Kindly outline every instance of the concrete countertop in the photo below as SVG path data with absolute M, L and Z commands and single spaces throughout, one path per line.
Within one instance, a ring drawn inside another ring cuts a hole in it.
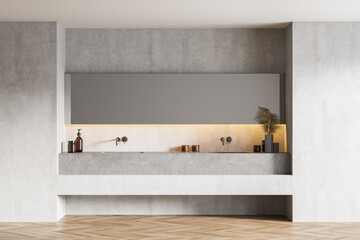
M 210 153 L 203 152 L 199 153 L 165 152 L 90 152 L 85 153 L 63 153 L 59 154 L 59 174 L 62 175 L 270 175 L 274 174 L 291 175 L 291 155 L 288 153 L 236 153 L 232 152 Z

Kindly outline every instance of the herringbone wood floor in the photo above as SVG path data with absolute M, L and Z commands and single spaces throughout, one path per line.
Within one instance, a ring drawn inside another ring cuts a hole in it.
M 218 239 L 331 239 L 360 239 L 360 223 L 293 223 L 282 217 L 251 217 L 219 216 L 67 216 L 57 223 L 0 223 L 0 239 L 115 239 L 196 239 L 205 239 L 209 240 Z

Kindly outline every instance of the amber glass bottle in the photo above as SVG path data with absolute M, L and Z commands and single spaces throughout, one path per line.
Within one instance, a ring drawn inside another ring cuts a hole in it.
M 75 151 L 78 152 L 83 152 L 83 138 L 82 140 L 80 130 L 82 129 L 78 129 L 77 137 L 75 141 Z

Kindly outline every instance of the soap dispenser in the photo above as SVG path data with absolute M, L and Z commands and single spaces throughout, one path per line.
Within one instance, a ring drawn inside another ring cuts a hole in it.
M 77 137 L 75 141 L 75 151 L 78 152 L 82 152 L 83 150 L 83 138 L 82 140 L 80 130 L 82 130 L 82 129 L 78 129 Z

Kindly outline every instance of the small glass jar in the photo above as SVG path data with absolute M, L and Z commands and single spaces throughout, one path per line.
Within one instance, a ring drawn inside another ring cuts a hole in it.
M 253 148 L 253 152 L 261 152 L 261 145 L 254 145 Z
M 75 148 L 74 141 L 68 141 L 68 153 L 74 153 L 75 152 Z

